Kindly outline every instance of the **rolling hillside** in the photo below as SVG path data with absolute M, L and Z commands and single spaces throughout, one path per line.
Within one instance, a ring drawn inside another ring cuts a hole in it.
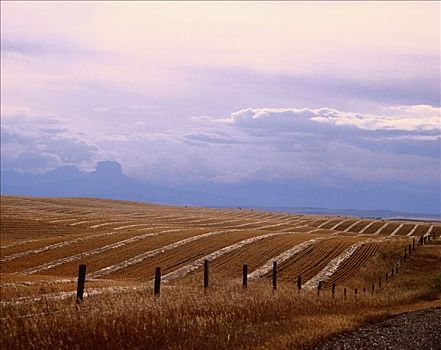
M 432 232 L 439 235 L 441 231 L 441 224 L 427 222 L 423 223 L 367 220 L 348 217 L 327 217 L 280 214 L 249 210 L 164 206 L 111 200 L 71 198 L 61 199 L 3 196 L 2 201 L 1 232 L 1 262 L 2 280 L 35 280 L 39 275 L 46 285 L 49 279 L 56 285 L 65 284 L 63 288 L 73 288 L 79 264 L 87 264 L 88 279 L 98 282 L 104 280 L 147 282 L 152 280 L 155 266 L 160 266 L 168 283 L 184 283 L 193 275 L 201 273 L 201 261 L 208 259 L 217 278 L 240 279 L 242 264 L 249 264 L 249 276 L 270 277 L 271 270 L 261 273 L 269 262 L 278 260 L 280 279 L 290 281 L 301 275 L 306 282 L 321 272 L 334 259 L 350 254 L 340 268 L 327 278 L 327 282 L 337 281 L 344 283 L 378 252 L 382 245 L 392 240 L 405 246 L 415 238 Z
M 151 295 L 155 268 L 161 266 L 164 305 L 173 305 L 189 317 L 186 298 L 196 297 L 202 290 L 204 260 L 209 260 L 211 299 L 216 303 L 228 297 L 237 302 L 226 314 L 234 315 L 240 302 L 243 264 L 248 264 L 248 303 L 253 304 L 257 300 L 271 304 L 270 297 L 273 261 L 278 263 L 279 298 L 304 303 L 315 295 L 319 282 L 325 294 L 335 282 L 342 308 L 354 317 L 358 314 L 341 297 L 342 289 L 370 291 L 370 282 L 377 283 L 378 276 L 390 276 L 390 270 L 405 249 L 424 236 L 440 236 L 441 224 L 434 222 L 418 222 L 371 220 L 352 217 L 333 217 L 276 213 L 245 209 L 217 209 L 177 206 L 165 206 L 125 201 L 83 198 L 47 198 L 12 196 L 1 196 L 1 298 L 2 314 L 7 314 L 9 334 L 20 334 L 20 320 L 28 314 L 49 315 L 61 321 L 57 313 L 66 311 L 69 317 L 75 296 L 78 268 L 79 264 L 87 264 L 86 300 L 90 300 L 92 311 L 98 305 L 109 311 L 109 304 L 129 298 L 131 304 L 142 295 Z M 410 293 L 399 293 L 377 300 L 366 296 L 366 307 L 406 303 L 423 294 L 419 285 Z M 302 289 L 307 293 L 302 302 L 293 297 L 299 275 L 302 280 Z M 333 324 L 328 330 L 308 338 L 311 342 L 337 329 Z M 438 248 L 421 263 L 436 269 L 428 260 L 440 254 Z M 295 304 L 312 317 L 315 311 L 308 306 Z M 28 322 L 37 322 L 38 327 L 29 325 L 30 329 L 45 328 L 44 319 L 32 321 Z M 113 307 L 122 312 L 129 305 Z M 1 338 L 12 340 L 5 332 Z M 112 295 L 125 297 L 113 299 Z M 145 299 L 148 304 L 155 299 Z M 50 341 L 44 347 L 53 345 Z

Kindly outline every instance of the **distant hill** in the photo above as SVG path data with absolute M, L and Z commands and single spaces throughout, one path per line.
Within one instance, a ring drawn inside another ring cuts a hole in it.
M 390 220 L 403 220 L 430 221 L 441 221 L 441 213 L 437 214 L 429 213 L 417 213 L 397 211 L 387 210 L 367 210 L 345 209 L 314 208 L 309 207 L 273 207 L 269 208 L 261 208 L 271 211 L 278 211 L 291 213 L 323 215 L 336 216 L 349 216 L 365 218 L 378 218 Z
M 75 166 L 67 166 L 59 168 L 41 175 L 27 174 L 21 174 L 15 171 L 2 171 L 1 190 L 2 194 L 45 196 L 59 197 L 63 196 L 70 197 L 92 197 L 130 200 L 161 203 L 186 204 L 192 198 L 199 202 L 214 200 L 206 194 L 172 189 L 151 184 L 124 175 L 119 163 L 111 161 L 98 162 L 96 171 L 82 172 Z
M 270 210 L 312 214 L 366 217 L 440 218 L 440 197 L 431 189 L 416 192 L 409 186 L 398 184 L 379 185 L 344 182 L 344 186 L 326 186 L 303 180 L 289 180 L 276 182 L 266 181 L 251 181 L 232 183 L 201 181 L 170 187 L 154 184 L 125 175 L 120 164 L 113 161 L 102 161 L 97 164 L 96 170 L 84 173 L 74 166 L 65 166 L 40 175 L 19 173 L 11 170 L 1 171 L 1 194 L 60 197 L 95 197 L 167 204 L 227 207 L 265 208 Z M 365 208 L 391 208 L 396 210 L 365 210 Z

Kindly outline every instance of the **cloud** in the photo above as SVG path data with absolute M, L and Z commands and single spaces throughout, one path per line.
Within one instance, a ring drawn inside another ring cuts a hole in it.
M 14 59 L 20 58 L 24 58 L 24 56 L 35 57 L 41 56 L 45 56 L 47 60 L 48 56 L 64 56 L 65 59 L 73 55 L 80 57 L 80 56 L 88 54 L 90 55 L 91 53 L 84 50 L 81 50 L 65 43 L 61 42 L 56 43 L 52 42 L 50 44 L 40 41 L 18 41 L 6 39 L 2 41 L 1 46 L 3 55 L 14 55 Z
M 232 113 L 229 118 L 222 120 L 227 124 L 259 139 L 266 140 L 279 150 L 289 152 L 313 151 L 322 152 L 325 148 L 342 147 L 355 147 L 368 150 L 377 153 L 387 153 L 401 155 L 415 155 L 439 159 L 440 155 L 441 125 L 441 108 L 423 105 L 397 106 L 383 109 L 385 113 L 381 115 L 353 112 L 344 112 L 331 108 L 326 107 L 317 109 L 307 108 L 248 108 Z
M 183 136 L 184 141 L 189 143 L 198 144 L 210 143 L 215 144 L 240 144 L 245 142 L 245 141 L 224 133 L 216 132 L 206 132 L 202 131 L 190 133 Z
M 344 112 L 331 108 L 326 107 L 317 109 L 305 108 L 249 108 L 232 113 L 228 122 L 242 127 L 258 128 L 269 130 L 289 131 L 322 130 L 321 125 L 326 124 L 331 127 L 344 128 L 352 128 L 371 131 L 383 131 L 426 132 L 435 132 L 439 134 L 441 130 L 441 108 L 434 107 L 426 105 L 417 105 L 415 106 L 402 106 L 390 107 L 385 109 L 386 114 L 382 115 L 376 115 L 351 112 Z
M 440 125 L 441 121 L 440 108 L 424 105 L 396 106 L 384 109 L 384 114 L 374 114 L 355 112 L 344 112 L 331 108 L 247 108 L 234 112 L 227 118 L 211 118 L 212 130 L 208 126 L 208 117 L 193 119 L 201 125 L 199 130 L 183 136 L 182 140 L 188 144 L 186 150 L 206 145 L 201 157 L 206 157 L 205 164 L 210 164 L 217 169 L 216 175 L 211 181 L 231 182 L 257 180 L 281 181 L 303 179 L 329 184 L 343 184 L 348 180 L 363 183 L 380 183 L 390 181 L 397 181 L 414 185 L 423 184 L 438 184 L 440 176 L 441 140 Z
M 98 148 L 90 142 L 83 140 L 78 136 L 71 132 L 66 128 L 60 127 L 61 122 L 48 118 L 29 119 L 24 117 L 6 121 L 3 121 L 1 131 L 1 166 L 3 170 L 16 170 L 22 172 L 29 172 L 40 173 L 65 165 L 72 164 L 83 166 L 94 162 L 98 152 Z

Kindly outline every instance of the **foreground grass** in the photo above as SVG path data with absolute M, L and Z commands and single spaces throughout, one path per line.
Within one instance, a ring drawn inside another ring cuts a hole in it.
M 348 284 L 348 296 L 343 298 L 342 287 L 338 288 L 334 300 L 330 295 L 330 290 L 325 290 L 319 297 L 315 292 L 299 294 L 292 285 L 281 284 L 276 292 L 272 291 L 268 281 L 254 282 L 246 292 L 238 289 L 238 283 L 227 282 L 204 293 L 200 288 L 188 286 L 165 287 L 159 299 L 151 296 L 151 290 L 113 294 L 105 294 L 87 298 L 80 306 L 75 306 L 73 300 L 47 301 L 22 305 L 7 305 L 2 307 L 1 336 L 1 346 L 5 349 L 74 349 L 78 348 L 127 349 L 200 349 L 213 348 L 217 349 L 236 348 L 306 348 L 334 333 L 354 328 L 362 322 L 387 315 L 391 309 L 413 304 L 423 300 L 436 299 L 441 289 L 441 246 L 433 244 L 419 248 L 401 268 L 399 274 L 379 291 L 373 293 L 359 293 L 356 298 L 350 288 L 354 286 L 368 285 L 381 272 L 389 270 L 402 246 L 392 246 L 386 248 L 362 270 L 353 284 Z

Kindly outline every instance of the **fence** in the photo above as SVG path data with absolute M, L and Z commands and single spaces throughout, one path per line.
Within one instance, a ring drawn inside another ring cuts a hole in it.
M 412 243 L 405 247 L 404 254 L 400 256 L 396 264 L 392 267 L 391 271 L 384 275 L 384 281 L 387 285 L 392 277 L 392 280 L 398 272 L 402 264 L 408 260 L 417 247 L 422 246 L 430 242 L 432 238 L 431 234 L 420 237 L 416 246 L 415 241 L 417 240 L 413 239 Z M 80 303 L 83 299 L 86 271 L 86 265 L 80 265 L 79 269 L 77 289 L 76 302 Z M 160 297 L 161 277 L 161 267 L 156 267 L 153 288 L 153 292 L 156 297 Z M 204 260 L 203 287 L 206 292 L 209 288 L 209 260 Z M 274 293 L 277 289 L 277 284 L 278 280 L 277 271 L 277 262 L 274 260 L 272 267 L 272 288 Z M 244 263 L 242 270 L 242 289 L 245 291 L 248 287 L 248 265 Z M 379 276 L 377 283 L 372 283 L 371 288 L 371 294 L 375 294 L 376 286 L 379 292 L 382 288 L 383 276 Z M 300 274 L 297 278 L 297 288 L 300 294 L 302 288 L 302 277 Z M 325 281 L 319 281 L 317 285 L 317 295 L 321 294 Z M 333 299 L 335 297 L 337 285 L 333 281 L 331 289 L 331 295 Z M 347 288 L 344 286 L 343 291 L 344 298 L 347 298 Z M 354 294 L 355 298 L 358 294 L 358 289 L 354 288 Z M 363 286 L 363 293 L 366 294 L 367 289 Z

